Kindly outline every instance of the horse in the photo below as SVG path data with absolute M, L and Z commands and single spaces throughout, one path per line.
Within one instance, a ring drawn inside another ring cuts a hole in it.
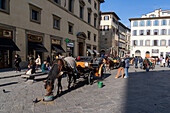
M 71 68 L 65 65 L 65 61 L 62 59 L 57 59 L 54 63 L 49 73 L 46 81 L 43 82 L 45 83 L 44 87 L 47 91 L 48 93 L 45 95 L 48 96 L 53 95 L 54 85 L 54 83 L 57 78 L 58 82 L 58 86 L 57 95 L 61 92 L 62 92 L 62 87 L 61 82 L 63 73 L 64 74 L 68 74 L 69 78 L 69 81 L 68 88 L 70 88 L 71 80 L 72 76 L 74 79 L 74 83 L 76 83 L 76 78 L 74 74 L 74 72 L 72 72 L 72 69 L 69 69 Z
M 144 69 L 146 69 L 149 64 L 150 66 L 150 62 L 149 59 L 145 58 L 143 62 Z

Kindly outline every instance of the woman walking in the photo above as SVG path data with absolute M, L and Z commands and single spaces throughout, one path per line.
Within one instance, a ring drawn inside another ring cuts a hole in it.
M 120 70 L 122 74 L 121 78 L 123 78 L 124 72 L 123 74 L 123 70 L 125 67 L 125 61 L 122 57 L 120 64 L 119 62 L 119 67 L 118 72 L 115 78 L 118 78 L 120 73 Z

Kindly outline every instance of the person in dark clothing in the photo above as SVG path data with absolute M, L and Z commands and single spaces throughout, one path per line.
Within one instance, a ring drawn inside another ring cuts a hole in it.
M 14 63 L 16 68 L 16 72 L 21 71 L 20 65 L 19 65 L 21 61 L 21 59 L 17 53 L 15 56 L 15 58 Z
M 125 60 L 123 59 L 122 58 L 119 64 L 119 69 L 117 74 L 115 78 L 118 78 L 119 76 L 120 70 L 122 74 L 121 78 L 123 78 L 124 73 L 123 72 L 123 71 L 125 67 Z
M 159 61 L 160 61 L 158 57 L 157 61 L 157 65 L 159 65 Z
M 135 60 L 135 68 L 138 68 L 138 59 L 136 55 Z
M 50 59 L 49 54 L 47 58 L 47 63 L 50 63 Z
M 168 58 L 167 65 L 169 68 L 170 66 L 170 58 Z
M 141 57 L 139 61 L 140 65 L 141 70 L 142 68 L 143 62 L 143 58 Z

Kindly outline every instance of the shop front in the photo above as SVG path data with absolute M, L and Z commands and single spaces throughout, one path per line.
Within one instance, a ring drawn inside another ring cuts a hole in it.
M 95 56 L 99 56 L 101 54 L 97 51 L 96 46 L 93 46 L 94 57 Z
M 87 48 L 86 53 L 87 51 L 87 56 L 93 56 L 94 54 L 94 53 L 91 49 L 91 45 L 86 44 L 88 45 L 86 45 Z
M 74 45 L 75 45 L 73 41 L 70 41 L 66 43 L 67 47 L 67 56 L 74 56 Z
M 31 34 L 27 34 L 28 42 L 28 60 L 31 56 L 33 59 L 36 59 L 39 55 L 42 60 L 43 60 L 43 54 L 44 52 L 48 52 L 46 48 L 44 47 L 43 42 L 43 36 L 35 35 Z
M 55 60 L 57 55 L 59 54 L 61 55 L 66 52 L 65 51 L 62 47 L 61 44 L 61 40 L 57 39 L 51 39 L 51 57 L 53 62 Z
M 12 68 L 12 61 L 13 63 L 12 59 L 13 55 L 13 51 L 20 51 L 19 48 L 18 48 L 13 40 L 13 31 L 11 30 L 1 29 L 0 27 L 0 69 L 5 68 Z

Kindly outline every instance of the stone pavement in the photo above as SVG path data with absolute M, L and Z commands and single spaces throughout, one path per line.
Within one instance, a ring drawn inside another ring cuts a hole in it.
M 67 85 L 66 78 L 63 78 L 62 82 L 63 88 L 63 93 L 52 102 L 44 102 L 42 101 L 38 103 L 33 103 L 34 98 L 42 99 L 46 92 L 43 85 L 43 81 L 36 82 L 32 84 L 27 82 L 20 77 L 15 77 L 0 79 L 0 113 L 169 113 L 170 109 L 170 81 L 170 69 L 157 66 L 155 70 L 148 72 L 146 72 L 140 69 L 135 69 L 132 66 L 129 70 L 129 78 L 125 79 L 117 78 L 119 79 L 114 79 L 117 72 L 117 70 L 111 71 L 111 74 L 107 73 L 104 82 L 104 87 L 99 89 L 96 82 L 92 85 L 87 85 L 84 79 L 79 79 L 76 87 L 71 90 L 67 90 Z M 6 89 L 6 93 L 3 93 L 2 89 Z M 0 72 L 1 76 L 6 76 Z

